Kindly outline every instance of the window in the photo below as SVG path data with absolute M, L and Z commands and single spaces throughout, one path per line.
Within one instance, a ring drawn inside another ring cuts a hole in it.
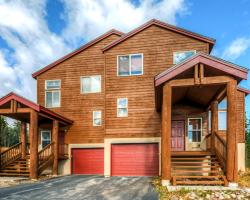
M 218 129 L 221 130 L 227 130 L 227 100 L 225 99 L 221 101 L 218 105 Z
M 46 80 L 45 83 L 45 105 L 47 108 L 60 107 L 60 95 L 61 81 L 59 80 Z
M 128 55 L 118 56 L 118 76 L 125 76 L 138 75 L 142 75 L 143 73 L 143 54 L 132 54 Z
M 101 75 L 97 75 L 95 76 L 91 76 L 81 77 L 81 93 L 96 93 L 101 92 Z
M 128 99 L 126 98 L 118 98 L 117 101 L 117 117 L 127 117 L 128 115 Z
M 51 143 L 51 132 L 48 130 L 44 130 L 46 131 L 41 131 L 41 144 L 42 148 L 46 147 L 47 145 Z
M 93 126 L 101 126 L 102 122 L 102 111 L 93 111 Z
M 187 51 L 179 52 L 174 52 L 173 59 L 173 63 L 176 64 L 180 63 L 181 62 L 194 55 L 196 52 L 195 50 L 191 51 Z
M 189 118 L 188 121 L 188 138 L 189 142 L 201 142 L 202 128 L 202 119 L 200 118 Z

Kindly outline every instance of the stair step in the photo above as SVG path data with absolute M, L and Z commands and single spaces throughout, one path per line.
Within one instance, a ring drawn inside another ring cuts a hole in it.
M 214 160 L 212 161 L 216 160 L 217 162 L 217 158 L 204 158 L 190 157 L 178 157 L 174 158 L 176 157 L 173 158 L 172 156 L 171 160 L 190 160 L 188 161 L 193 160 Z
M 222 180 L 223 176 L 219 175 L 215 176 L 198 176 L 194 175 L 192 176 L 174 176 L 175 179 L 217 179 L 221 178 Z
M 216 174 L 214 173 L 219 173 L 222 171 L 215 170 L 217 171 L 213 170 L 173 170 L 173 173 L 211 173 Z
M 183 185 L 224 185 L 224 181 L 176 181 L 176 184 Z
M 221 164 L 217 161 L 200 161 L 202 162 L 198 161 L 192 161 L 194 162 L 186 161 L 188 162 L 184 161 L 175 161 L 170 163 L 175 165 L 176 164 L 183 164 L 181 165 L 188 164 L 193 164 L 191 165 L 195 164 L 193 165 L 202 164 Z
M 3 173 L 1 172 L 6 173 L 10 173 L 8 172 L 13 173 L 29 173 L 29 171 L 27 170 L 14 170 L 2 169 L 0 172 Z
M 29 174 L 25 174 L 15 173 L 1 173 L 0 171 L 0 177 L 3 176 L 10 176 L 17 177 L 15 176 L 25 177 L 29 177 Z
M 206 165 L 201 166 L 203 165 L 197 166 L 185 166 L 187 165 L 183 166 L 179 166 L 175 165 L 176 166 L 170 166 L 173 168 L 180 168 L 178 169 L 183 168 L 185 169 L 190 168 L 220 168 L 220 166 L 215 166 L 208 165 L 204 166 Z

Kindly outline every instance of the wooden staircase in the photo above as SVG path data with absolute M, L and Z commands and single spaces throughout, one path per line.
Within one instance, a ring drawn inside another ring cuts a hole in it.
M 9 176 L 18 177 L 16 176 L 23 177 L 29 177 L 29 162 L 30 164 L 29 154 L 26 159 L 24 159 L 20 158 L 14 161 L 7 165 L 2 169 L 0 169 L 0 176 Z
M 184 152 L 172 152 L 171 161 L 171 167 L 172 181 L 174 186 L 177 185 L 222 185 L 227 186 L 228 183 L 224 174 L 222 166 L 214 153 L 203 151 L 186 151 Z

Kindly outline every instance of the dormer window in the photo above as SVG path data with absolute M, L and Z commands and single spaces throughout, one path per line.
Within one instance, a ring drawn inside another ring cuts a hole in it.
M 128 54 L 130 55 L 126 55 L 118 56 L 117 59 L 117 64 L 118 76 L 125 76 L 142 75 L 143 73 L 143 54 Z
M 177 64 L 181 62 L 194 55 L 195 53 L 196 55 L 196 51 L 194 50 L 190 51 L 186 51 L 178 52 L 174 52 L 173 57 L 173 64 Z
M 60 100 L 61 96 L 60 92 L 61 86 L 61 81 L 59 80 L 46 80 L 45 83 L 45 105 L 47 108 L 51 108 L 60 107 Z

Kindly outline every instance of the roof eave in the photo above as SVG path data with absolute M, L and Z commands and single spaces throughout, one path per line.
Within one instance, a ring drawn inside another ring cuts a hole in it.
M 75 55 L 90 47 L 104 39 L 113 34 L 115 34 L 119 36 L 123 36 L 121 35 L 125 34 L 117 30 L 113 29 L 111 29 L 111 30 L 92 40 L 86 44 L 79 48 L 66 55 L 50 64 L 39 70 L 33 73 L 32 76 L 35 79 L 41 74 L 47 71 L 57 65 L 65 61 Z

